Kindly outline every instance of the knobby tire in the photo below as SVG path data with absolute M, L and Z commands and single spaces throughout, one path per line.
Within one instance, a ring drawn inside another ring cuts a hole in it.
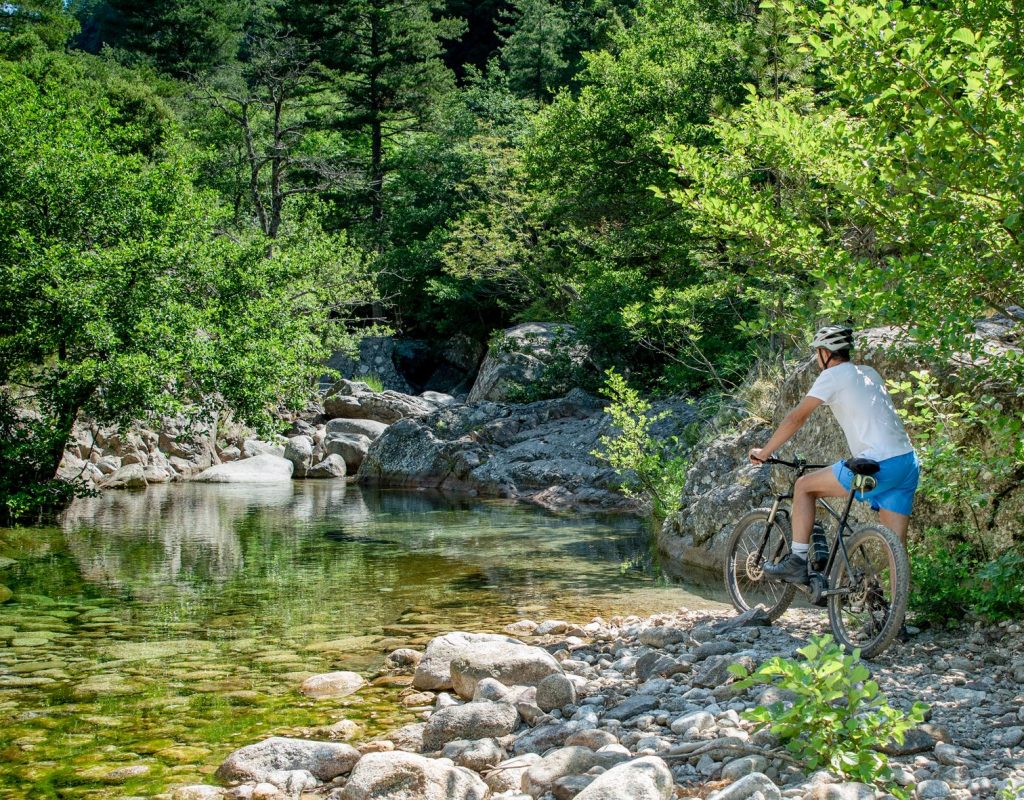
M 863 658 L 871 658 L 881 653 L 892 643 L 904 621 L 908 601 L 910 568 L 906 552 L 895 533 L 882 525 L 867 525 L 860 528 L 845 542 L 851 565 L 850 571 L 841 558 L 837 558 L 830 579 L 830 589 L 853 589 L 853 594 L 833 594 L 828 597 L 829 620 L 836 640 L 849 652 L 859 647 Z
M 772 622 L 782 615 L 792 602 L 796 589 L 794 585 L 772 580 L 760 572 L 760 566 L 753 561 L 762 540 L 770 513 L 769 508 L 758 508 L 749 512 L 737 522 L 727 542 L 724 578 L 734 607 L 741 613 L 760 605 Z M 770 540 L 763 553 L 763 558 L 772 559 L 777 554 L 780 558 L 789 552 L 791 536 L 788 522 L 783 515 L 777 514 L 771 530 Z M 780 536 L 782 540 L 782 548 L 778 549 Z

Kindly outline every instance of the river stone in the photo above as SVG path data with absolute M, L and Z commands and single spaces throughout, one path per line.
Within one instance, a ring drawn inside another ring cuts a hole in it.
M 372 439 L 362 434 L 354 434 L 336 433 L 326 437 L 324 444 L 324 452 L 330 455 L 338 455 L 344 459 L 348 472 L 355 474 L 365 458 Z
M 498 642 L 521 645 L 520 640 L 497 634 L 481 634 L 458 632 L 453 632 L 435 638 L 430 641 L 416 669 L 412 684 L 415 688 L 427 690 L 443 690 L 452 688 L 451 661 L 479 645 L 490 642 Z
M 874 800 L 875 792 L 872 787 L 862 783 L 852 782 L 844 783 L 818 783 L 814 785 L 803 796 L 803 800 Z
M 690 637 L 689 631 L 671 627 L 656 626 L 647 628 L 640 632 L 638 639 L 640 643 L 649 647 L 661 649 L 671 645 L 687 641 Z
M 692 728 L 700 732 L 714 728 L 716 724 L 714 716 L 708 712 L 702 711 L 696 711 L 678 718 L 671 723 L 670 728 L 674 734 L 682 734 Z
M 211 800 L 224 797 L 224 791 L 222 788 L 206 785 L 191 785 L 174 788 L 170 794 L 171 800 Z
M 306 472 L 313 464 L 313 440 L 309 435 L 289 436 L 285 449 L 284 458 L 291 462 L 294 468 L 292 473 L 293 477 L 302 478 L 306 476 Z
M 605 752 L 599 753 L 584 747 L 562 747 L 547 754 L 538 762 L 529 768 L 523 776 L 521 787 L 523 791 L 535 798 L 539 797 L 549 791 L 558 779 L 566 776 L 582 774 L 596 766 L 607 769 L 628 759 L 628 755 L 616 752 Z
M 514 731 L 519 720 L 518 712 L 511 704 L 500 702 L 470 702 L 462 705 L 446 707 L 435 712 L 428 720 L 424 729 L 423 746 L 424 751 L 430 752 L 439 750 L 449 742 L 460 739 L 472 740 L 491 737 L 499 737 L 507 735 Z
M 530 767 L 541 761 L 541 755 L 534 753 L 527 753 L 499 763 L 496 768 L 483 777 L 491 792 L 498 793 L 516 791 L 521 788 L 523 776 Z
M 916 785 L 914 793 L 915 800 L 941 800 L 947 797 L 951 794 L 951 788 L 945 781 L 937 780 L 925 780 Z
M 344 478 L 347 472 L 346 461 L 339 455 L 331 454 L 318 463 L 309 468 L 305 474 L 305 478 L 316 479 Z
M 267 782 L 268 775 L 275 771 L 307 770 L 320 781 L 328 781 L 351 770 L 360 756 L 359 751 L 349 745 L 280 737 L 271 737 L 261 742 L 238 749 L 227 758 L 216 771 L 216 777 L 226 782 Z
M 510 686 L 536 686 L 547 676 L 562 673 L 561 667 L 551 654 L 541 648 L 523 644 L 497 641 L 481 643 L 452 659 L 450 666 L 453 687 L 460 697 L 471 698 L 479 680 L 490 677 Z
M 340 800 L 483 800 L 488 794 L 488 788 L 481 778 L 465 768 L 454 766 L 448 761 L 429 759 L 419 755 L 397 751 L 368 753 L 359 760 L 340 795 Z
M 556 673 L 546 677 L 537 684 L 536 697 L 536 703 L 542 710 L 547 711 L 558 709 L 576 702 L 576 691 L 574 686 L 567 676 L 561 673 Z
M 0 584 L 0 605 L 9 601 L 13 598 L 13 594 L 12 590 L 8 587 Z
M 604 714 L 604 719 L 623 721 L 655 709 L 659 707 L 659 698 L 652 695 L 638 694 L 628 698 Z
M 748 774 L 755 772 L 763 772 L 767 767 L 767 760 L 764 756 L 758 755 L 750 755 L 731 760 L 723 766 L 721 776 L 722 780 L 735 781 Z
M 262 453 L 253 457 L 213 466 L 196 475 L 192 480 L 197 482 L 220 483 L 246 483 L 251 484 L 285 482 L 290 481 L 294 467 L 291 461 L 270 453 Z
M 595 728 L 574 732 L 564 743 L 568 746 L 582 746 L 587 747 L 596 751 L 607 745 L 613 744 L 617 744 L 618 740 L 614 734 L 604 730 Z
M 119 468 L 100 483 L 100 488 L 106 489 L 144 490 L 148 485 L 145 475 L 145 470 L 141 464 L 129 464 Z
M 668 800 L 673 797 L 674 782 L 672 774 L 664 761 L 658 757 L 648 756 L 616 765 L 596 778 L 575 797 L 579 800 L 648 800 Z
M 92 698 L 97 696 L 101 697 L 130 695 L 140 691 L 139 687 L 118 674 L 99 674 L 90 676 L 73 688 L 72 695 L 77 698 L 84 699 Z
M 747 800 L 756 794 L 760 794 L 765 800 L 781 800 L 781 792 L 774 782 L 763 773 L 755 772 L 747 775 L 719 791 L 711 793 L 706 800 Z
M 448 743 L 443 747 L 442 756 L 451 759 L 457 766 L 461 766 L 479 773 L 498 764 L 506 755 L 504 750 L 495 738 L 483 738 L 476 740 L 456 740 Z
M 364 679 L 358 673 L 347 671 L 338 671 L 311 676 L 305 680 L 300 688 L 301 693 L 309 697 L 316 699 L 332 697 L 343 697 L 354 693 L 360 689 L 365 683 Z
M 280 446 L 263 441 L 254 439 L 244 439 L 242 447 L 242 456 L 247 460 L 262 454 L 268 454 L 284 458 L 285 448 Z
M 386 423 L 365 419 L 339 419 L 331 419 L 326 425 L 325 429 L 326 437 L 330 438 L 334 434 L 349 434 L 365 436 L 372 441 L 378 438 L 388 427 Z

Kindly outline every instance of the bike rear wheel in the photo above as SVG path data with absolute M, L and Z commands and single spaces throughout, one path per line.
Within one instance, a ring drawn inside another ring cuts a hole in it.
M 741 612 L 760 606 L 772 622 L 782 615 L 792 602 L 796 589 L 794 585 L 770 579 L 763 571 L 764 560 L 775 562 L 789 551 L 791 536 L 788 523 L 782 515 L 777 515 L 770 528 L 768 524 L 770 508 L 757 508 L 748 513 L 738 521 L 726 545 L 725 582 L 735 608 Z
M 909 561 L 905 550 L 895 534 L 884 526 L 868 525 L 857 530 L 846 542 L 850 563 L 849 569 L 840 557 L 833 567 L 829 588 L 840 592 L 828 595 L 828 610 L 831 627 L 837 641 L 849 652 L 859 647 L 863 658 L 871 658 L 881 653 L 892 643 L 904 621 L 909 593 Z

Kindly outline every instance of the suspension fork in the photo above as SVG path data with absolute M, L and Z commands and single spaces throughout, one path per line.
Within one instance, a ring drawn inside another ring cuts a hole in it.
M 780 512 L 788 516 L 789 512 L 787 508 L 781 506 L 782 502 L 792 497 L 791 493 L 790 495 L 784 495 L 776 496 L 769 512 L 765 533 L 755 558 L 755 563 L 761 563 L 764 559 L 764 552 L 770 537 L 771 530 L 775 523 L 776 517 Z M 779 553 L 773 553 L 772 558 L 778 557 Z

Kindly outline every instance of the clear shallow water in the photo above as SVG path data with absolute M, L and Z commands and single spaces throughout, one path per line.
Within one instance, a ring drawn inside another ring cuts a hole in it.
M 495 631 L 518 618 L 587 620 L 596 614 L 640 613 L 712 604 L 660 576 L 645 523 L 629 517 L 554 516 L 527 507 L 414 492 L 375 492 L 337 482 L 307 482 L 278 487 L 177 485 L 151 488 L 143 494 L 111 493 L 74 505 L 60 528 L 0 530 L 0 583 L 15 592 L 0 612 L 0 798 L 123 797 L 152 794 L 171 785 L 205 780 L 231 750 L 270 735 L 316 735 L 316 729 L 347 717 L 370 737 L 413 719 L 397 703 L 398 686 L 384 680 L 342 700 L 308 700 L 296 691 L 305 676 L 339 668 L 371 674 L 387 652 L 403 645 L 421 646 L 434 635 L 451 630 Z M 123 767 L 145 767 L 145 774 L 125 777 Z

